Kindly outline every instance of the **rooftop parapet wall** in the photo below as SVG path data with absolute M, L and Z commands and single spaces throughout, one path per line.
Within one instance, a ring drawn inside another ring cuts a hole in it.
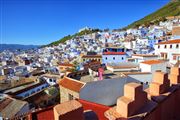
M 168 79 L 168 75 L 169 74 L 165 73 L 158 71 L 159 72 L 155 72 L 153 75 L 153 81 L 154 82 L 150 83 L 149 89 L 149 93 L 152 95 L 158 96 L 159 95 L 165 92 L 169 89 L 170 85 L 170 81 Z
M 171 68 L 170 75 L 169 74 L 170 83 L 173 84 L 179 84 L 180 82 L 180 68 L 176 67 L 172 67 L 174 68 Z
M 111 108 L 104 113 L 106 117 L 110 120 L 179 120 L 180 118 L 180 112 L 179 108 L 180 104 L 180 83 L 179 85 L 178 82 L 176 82 L 180 80 L 178 76 L 180 75 L 180 68 L 171 68 L 171 71 L 170 76 L 172 75 L 176 76 L 175 78 L 171 78 L 171 76 L 169 81 L 168 74 L 160 71 L 155 72 L 153 77 L 153 81 L 150 86 L 149 89 L 146 90 L 146 94 L 143 93 L 145 92 L 141 89 L 141 85 L 136 84 L 134 83 L 126 84 L 124 87 L 124 96 L 119 98 L 117 101 L 117 106 L 112 108 Z M 174 86 L 170 86 L 170 81 L 176 81 L 173 85 Z M 148 99 L 150 100 L 147 100 L 147 94 L 149 95 Z
M 147 93 L 143 91 L 143 89 L 142 85 L 135 83 L 129 83 L 125 85 L 124 90 L 124 96 L 119 98 L 118 98 L 117 102 L 117 106 L 116 111 L 121 115 L 124 117 L 128 117 L 134 114 L 141 108 L 145 105 L 148 100 L 147 97 Z
M 76 120 L 74 119 L 81 120 L 85 120 L 83 112 L 83 109 L 82 104 L 81 104 L 77 101 L 76 100 L 72 100 L 72 101 L 65 102 L 62 104 L 57 105 L 53 108 L 54 112 L 54 116 L 55 120 Z

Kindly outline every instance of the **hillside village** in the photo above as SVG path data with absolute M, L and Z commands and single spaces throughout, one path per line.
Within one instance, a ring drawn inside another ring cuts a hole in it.
M 148 113 L 157 114 L 152 112 L 153 109 L 157 108 L 161 102 L 163 107 L 164 100 L 169 98 L 170 94 L 179 96 L 179 85 L 177 85 L 180 81 L 180 16 L 173 16 L 171 17 L 166 17 L 166 21 L 161 21 L 157 24 L 145 25 L 141 25 L 136 28 L 126 29 L 128 30 L 114 31 L 107 30 L 73 37 L 66 41 L 55 46 L 50 46 L 24 51 L 19 50 L 11 52 L 7 50 L 0 53 L 0 118 L 8 119 L 49 120 L 104 120 L 122 120 L 119 118 L 123 117 L 123 120 L 130 120 L 129 116 L 134 120 L 148 120 L 148 116 L 153 120 L 171 120 L 167 118 L 172 118 L 177 117 L 176 120 L 180 119 L 179 113 L 166 118 L 164 117 L 158 119 L 149 115 L 140 115 L 143 104 L 147 107 L 146 112 Z M 86 27 L 77 32 L 80 32 L 93 29 Z M 133 115 L 139 114 L 139 118 L 135 118 Z M 158 96 L 163 94 L 164 98 L 158 98 Z M 176 84 L 174 86 L 170 87 L 170 84 Z M 141 99 L 142 103 L 136 102 Z M 163 114 L 169 112 L 164 110 Z M 168 94 L 164 94 L 168 91 L 170 91 Z M 180 96 L 176 99 L 180 100 Z M 133 101 L 133 105 L 129 103 Z M 168 109 L 174 109 L 170 107 Z

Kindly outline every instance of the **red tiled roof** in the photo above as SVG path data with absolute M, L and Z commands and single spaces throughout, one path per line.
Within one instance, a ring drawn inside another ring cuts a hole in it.
M 164 41 L 157 44 L 157 45 L 164 44 L 175 44 L 180 43 L 180 39 L 176 39 L 178 40 L 174 40 Z
M 165 61 L 159 60 L 149 60 L 141 62 L 142 63 L 150 65 L 155 64 L 163 63 Z
M 85 55 L 83 56 L 81 57 L 83 58 L 102 58 L 102 55 Z
M 83 109 L 86 110 L 90 110 L 94 111 L 97 115 L 99 119 L 100 120 L 109 120 L 104 116 L 104 112 L 108 110 L 110 107 L 103 105 L 91 102 L 90 102 L 83 100 L 77 100 L 83 105 Z
M 123 52 L 103 52 L 103 55 L 125 55 L 127 53 Z
M 81 88 L 82 88 L 84 84 L 78 81 L 70 79 L 71 78 L 65 77 L 59 82 L 60 85 L 66 88 L 76 92 L 79 92 Z
M 60 63 L 59 66 L 65 66 L 70 67 L 74 67 L 74 65 L 69 63 Z
M 47 108 L 46 108 L 42 110 L 41 110 L 31 113 L 31 120 L 35 119 L 40 120 L 54 120 L 54 116 L 53 107 L 55 106 L 51 106 Z
M 99 119 L 100 120 L 109 120 L 104 116 L 104 112 L 108 110 L 110 107 L 103 105 L 90 102 L 83 100 L 78 100 L 82 105 L 84 110 L 90 110 L 94 111 L 97 115 Z M 54 116 L 53 109 L 54 106 L 50 106 L 52 107 L 49 107 L 45 109 L 41 110 L 31 113 L 31 120 L 35 119 L 36 118 L 38 120 L 54 120 Z
M 9 104 L 14 100 L 7 98 L 6 98 L 0 102 L 0 111 L 1 111 Z

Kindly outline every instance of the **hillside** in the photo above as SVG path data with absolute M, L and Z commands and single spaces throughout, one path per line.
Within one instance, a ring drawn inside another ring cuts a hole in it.
M 60 44 L 60 43 L 64 43 L 65 41 L 69 40 L 75 37 L 74 37 L 81 36 L 86 34 L 92 34 L 92 33 L 99 32 L 99 31 L 102 31 L 99 29 L 86 30 L 76 33 L 72 35 L 69 35 L 62 38 L 56 41 L 49 44 L 47 45 L 46 46 L 57 46 L 58 44 Z M 45 46 L 44 47 L 45 47 Z
M 180 14 L 180 0 L 172 0 L 172 1 L 160 9 L 153 13 L 137 21 L 136 21 L 133 23 L 124 28 L 124 29 L 133 28 L 143 24 L 150 24 L 152 21 L 156 23 L 157 22 L 161 20 L 163 20 L 166 18 L 164 17 L 171 16 L 179 16 Z
M 159 21 L 163 21 L 167 19 L 164 19 L 169 16 L 179 16 L 180 14 L 180 0 L 171 0 L 171 2 L 170 2 L 166 5 L 160 9 L 153 13 L 129 25 L 128 26 L 121 29 L 119 30 L 125 29 L 134 28 L 144 24 L 145 25 L 150 25 L 152 23 L 157 24 L 155 23 L 159 23 Z M 64 42 L 73 38 L 74 37 L 83 35 L 88 34 L 94 33 L 102 30 L 97 29 L 93 29 L 91 30 L 85 30 L 78 33 L 74 33 L 76 34 L 66 36 L 56 41 L 42 47 L 49 46 L 56 46 L 60 43 L 64 43 Z

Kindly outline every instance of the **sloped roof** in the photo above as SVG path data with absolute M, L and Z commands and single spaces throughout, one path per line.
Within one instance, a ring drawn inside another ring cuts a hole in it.
M 5 98 L 5 100 L 0 103 L 1 109 L 0 107 L 0 112 L 2 116 L 2 117 L 7 118 L 11 118 L 15 116 L 27 103 L 27 102 L 11 98 Z
M 160 42 L 156 45 L 167 44 L 177 44 L 178 43 L 179 44 L 180 43 L 180 39 L 176 39 L 178 40 L 172 40 Z
M 146 61 L 141 62 L 141 63 L 150 65 L 163 63 L 166 61 L 158 60 L 148 60 Z
M 59 83 L 60 85 L 68 89 L 76 92 L 80 92 L 80 90 L 84 85 L 85 83 L 75 80 L 72 79 L 67 77 L 64 77 Z
M 158 55 L 154 55 L 146 54 L 134 54 L 131 56 L 133 56 L 146 57 L 158 57 Z
M 74 65 L 69 63 L 60 63 L 59 66 L 65 66 L 70 67 L 74 67 Z

